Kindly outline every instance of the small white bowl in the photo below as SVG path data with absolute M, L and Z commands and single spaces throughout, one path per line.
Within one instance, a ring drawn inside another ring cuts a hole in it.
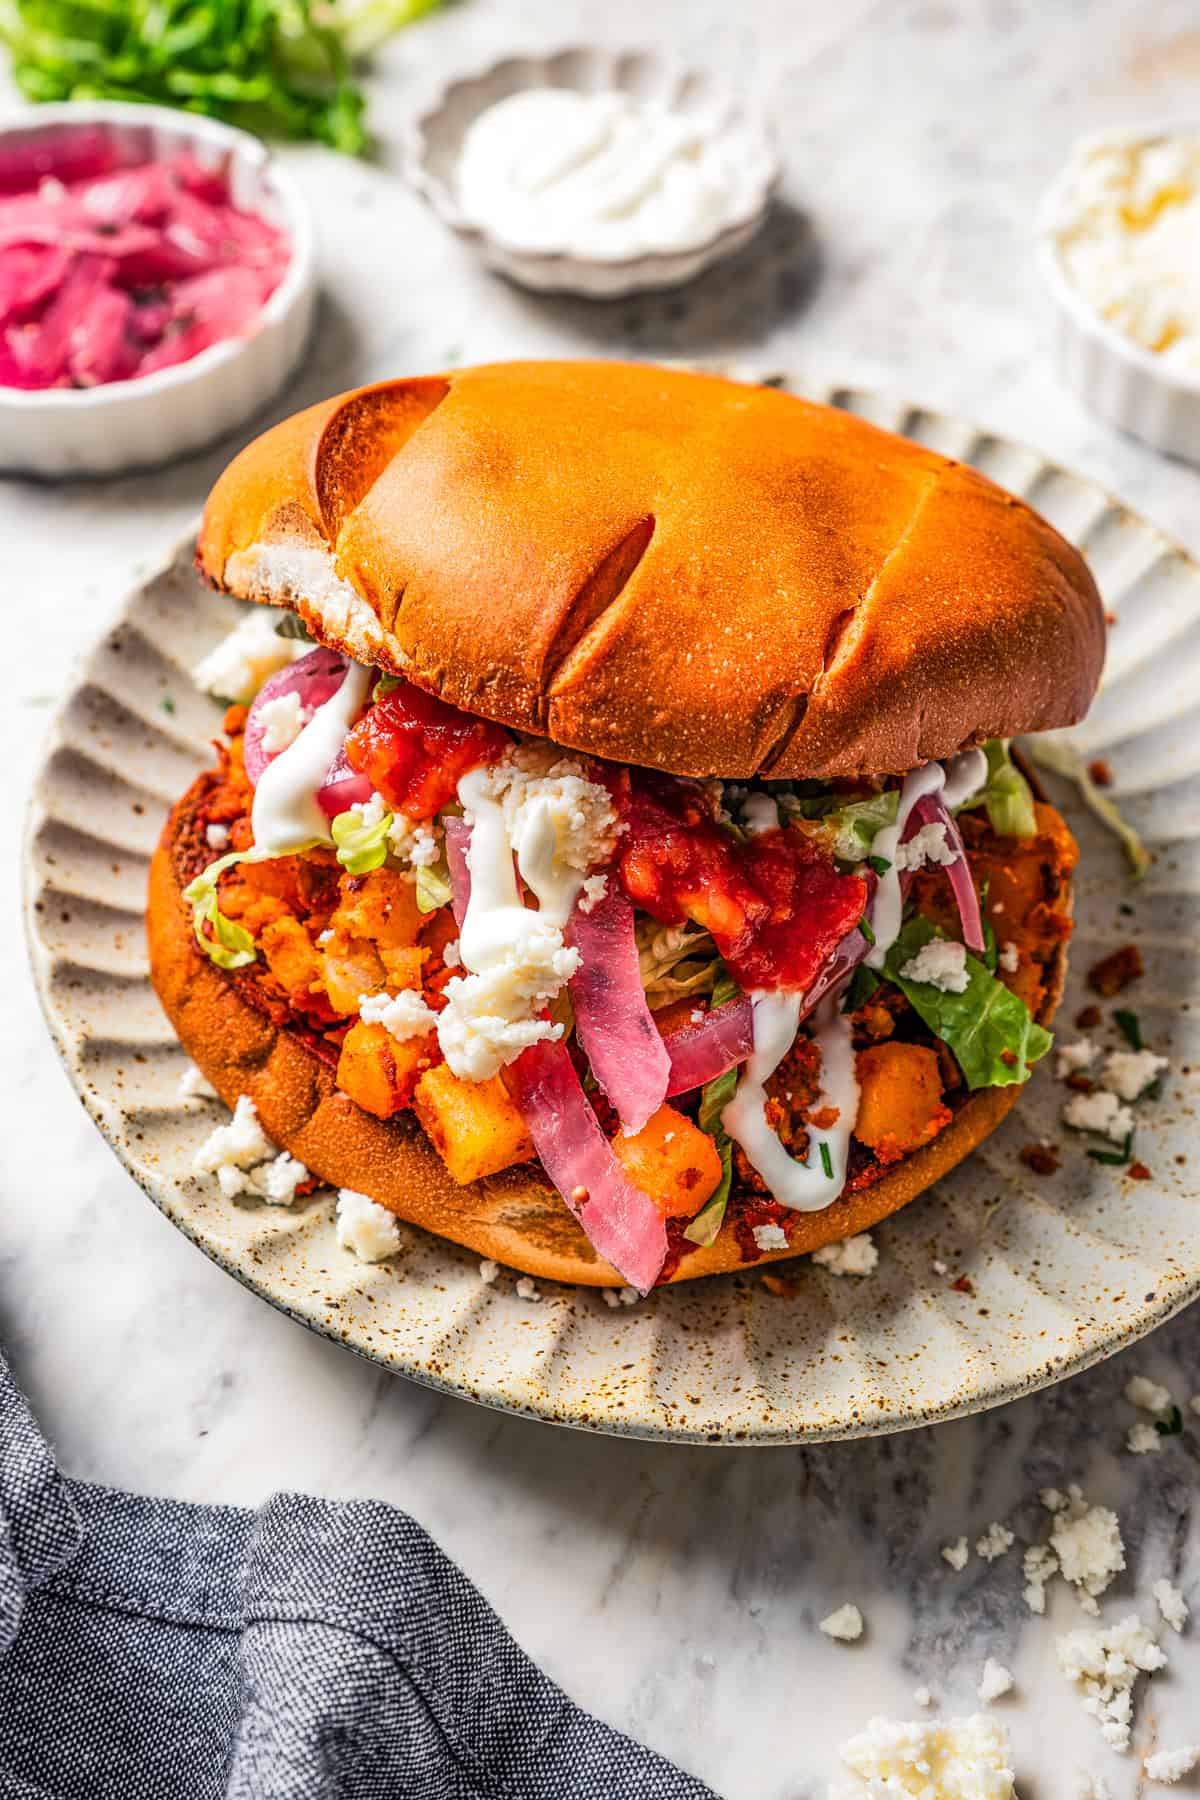
M 652 51 L 615 52 L 580 45 L 545 55 L 512 56 L 444 86 L 408 128 L 404 146 L 406 176 L 445 222 L 479 251 L 489 266 L 522 285 L 539 292 L 566 292 L 598 299 L 681 285 L 715 262 L 741 249 L 760 228 L 779 179 L 779 163 L 763 121 L 748 111 L 739 98 L 704 72 L 681 70 Z M 522 251 L 505 244 L 462 217 L 454 176 L 464 137 L 470 125 L 486 108 L 516 92 L 535 87 L 564 88 L 586 93 L 617 90 L 640 99 L 653 99 L 683 111 L 716 110 L 725 124 L 750 129 L 762 148 L 762 176 L 742 213 L 706 240 L 686 248 L 613 259 Z
M 1154 448 L 1200 464 L 1200 376 L 1178 370 L 1102 317 L 1072 283 L 1062 264 L 1054 231 L 1071 171 L 1070 161 L 1047 193 L 1038 214 L 1038 265 L 1055 303 L 1054 355 L 1060 375 L 1095 415 Z M 1107 134 L 1096 141 L 1111 142 L 1118 136 L 1133 142 L 1149 142 L 1178 131 L 1196 135 L 1196 124 L 1176 121 Z
M 263 308 L 248 335 L 216 343 L 188 361 L 135 379 L 88 388 L 29 391 L 0 387 L 0 470 L 44 476 L 105 475 L 164 462 L 202 447 L 247 419 L 275 394 L 299 359 L 311 328 L 315 298 L 315 258 L 311 217 L 302 195 L 256 137 L 218 122 L 167 108 L 99 101 L 38 106 L 0 123 L 0 135 L 6 143 L 99 126 L 111 132 L 121 160 L 131 164 L 187 151 L 204 167 L 226 173 L 234 205 L 259 213 L 288 234 L 292 254 L 282 280 Z

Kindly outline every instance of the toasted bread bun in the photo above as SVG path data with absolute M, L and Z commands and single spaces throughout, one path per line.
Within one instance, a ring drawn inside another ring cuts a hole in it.
M 300 1024 L 278 1024 L 250 1000 L 254 977 L 230 977 L 198 950 L 182 892 L 195 867 L 195 816 L 208 780 L 202 775 L 171 813 L 151 867 L 147 919 L 152 980 L 184 1047 L 230 1107 L 245 1093 L 253 1099 L 266 1134 L 327 1183 L 366 1193 L 403 1219 L 534 1277 L 584 1285 L 618 1286 L 622 1278 L 598 1255 L 536 1162 L 519 1166 L 489 1179 L 458 1187 L 411 1114 L 383 1121 L 365 1112 L 336 1087 L 333 1068 Z M 933 1142 L 896 1165 L 873 1185 L 848 1194 L 820 1212 L 790 1214 L 788 1249 L 761 1253 L 754 1265 L 806 1252 L 862 1231 L 901 1208 L 959 1162 L 995 1128 L 1021 1095 L 1018 1086 L 981 1090 L 968 1098 Z M 727 1224 L 711 1247 L 692 1249 L 668 1279 L 684 1280 L 748 1267 L 733 1229 Z M 1066 941 L 1057 947 L 1038 1017 L 1047 1024 L 1062 994 Z M 1069 910 L 1069 887 L 1055 905 Z
M 326 401 L 275 427 L 246 449 L 219 480 L 207 507 L 197 558 L 206 579 L 238 596 L 296 608 L 319 640 L 394 671 L 470 711 L 595 755 L 695 776 L 829 777 L 903 771 L 987 738 L 1068 725 L 1085 713 L 1103 664 L 1104 622 L 1097 590 L 1082 558 L 1037 513 L 969 468 L 842 413 L 774 390 L 644 365 L 571 362 L 504 364 L 382 384 Z

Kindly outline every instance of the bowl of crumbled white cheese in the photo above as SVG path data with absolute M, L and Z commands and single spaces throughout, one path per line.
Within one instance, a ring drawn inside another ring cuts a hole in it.
M 1043 203 L 1039 229 L 1042 269 L 1056 303 L 1056 354 L 1060 372 L 1094 413 L 1154 447 L 1200 463 L 1200 126 L 1184 125 L 1109 132 L 1080 141 Z

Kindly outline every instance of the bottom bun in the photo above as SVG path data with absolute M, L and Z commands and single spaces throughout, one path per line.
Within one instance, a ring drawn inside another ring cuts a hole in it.
M 620 1286 L 622 1277 L 597 1254 L 538 1164 L 525 1164 L 467 1186 L 456 1185 L 419 1125 L 407 1114 L 384 1121 L 362 1110 L 335 1086 L 334 1068 L 317 1053 L 301 1025 L 278 1024 L 246 998 L 237 980 L 218 969 L 197 947 L 182 890 L 192 872 L 187 866 L 188 829 L 203 776 L 169 818 L 150 873 L 147 921 L 152 981 L 183 1045 L 229 1107 L 249 1095 L 266 1134 L 328 1185 L 365 1193 L 402 1219 L 533 1277 L 580 1285 Z M 929 1145 L 896 1164 L 871 1185 L 847 1194 L 820 1212 L 798 1212 L 789 1219 L 789 1246 L 748 1260 L 728 1223 L 711 1246 L 694 1248 L 667 1278 L 672 1282 L 744 1269 L 802 1254 L 863 1231 L 904 1206 L 964 1158 L 995 1129 L 1023 1091 L 1013 1085 L 979 1091 L 960 1106 L 953 1120 Z M 1057 1007 L 1065 973 L 1065 945 L 1057 947 L 1039 1020 L 1047 1024 Z

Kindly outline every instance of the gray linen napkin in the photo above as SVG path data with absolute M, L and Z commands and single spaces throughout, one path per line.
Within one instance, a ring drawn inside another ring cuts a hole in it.
M 66 1479 L 0 1356 L 0 1794 L 7 1800 L 470 1800 L 714 1800 L 710 1789 L 575 1707 L 519 1650 L 481 1596 L 412 1519 L 380 1502 L 330 1503 L 296 1494 L 278 1494 L 258 1510 L 158 1501 Z

